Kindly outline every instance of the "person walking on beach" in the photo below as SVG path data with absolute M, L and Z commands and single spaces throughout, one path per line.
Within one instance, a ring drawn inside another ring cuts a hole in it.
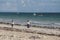
M 11 25 L 13 29 L 13 27 L 14 23 L 13 19 Z
M 28 20 L 27 21 L 27 28 L 31 28 L 30 27 L 31 22 Z

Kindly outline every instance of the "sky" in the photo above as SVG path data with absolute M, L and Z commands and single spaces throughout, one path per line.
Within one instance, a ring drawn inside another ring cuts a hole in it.
M 60 0 L 0 0 L 0 12 L 60 12 Z

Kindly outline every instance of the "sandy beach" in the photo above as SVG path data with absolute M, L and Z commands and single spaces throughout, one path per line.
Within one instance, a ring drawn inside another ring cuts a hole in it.
M 0 40 L 60 40 L 60 0 L 0 0 Z
M 41 28 L 32 27 L 28 28 L 26 26 L 22 26 L 14 25 L 14 27 L 12 29 L 11 26 L 12 25 L 4 24 L 0 24 L 0 40 L 60 40 L 60 30 L 58 29 L 53 29 Z M 10 30 L 11 28 L 12 30 Z

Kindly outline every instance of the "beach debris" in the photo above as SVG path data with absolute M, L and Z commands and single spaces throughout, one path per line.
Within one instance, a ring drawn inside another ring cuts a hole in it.
M 10 35 L 10 37 L 14 37 L 14 35 Z
M 29 37 L 29 39 L 40 39 L 41 37 L 36 35 L 32 35 L 34 36 Z
M 1 34 L 0 37 L 2 36 Z

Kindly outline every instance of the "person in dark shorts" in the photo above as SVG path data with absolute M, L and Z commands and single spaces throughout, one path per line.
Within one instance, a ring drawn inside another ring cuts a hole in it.
M 11 27 L 12 25 L 12 29 L 14 24 L 13 20 L 12 19 Z
M 27 28 L 30 28 L 30 22 L 31 21 L 27 20 Z

